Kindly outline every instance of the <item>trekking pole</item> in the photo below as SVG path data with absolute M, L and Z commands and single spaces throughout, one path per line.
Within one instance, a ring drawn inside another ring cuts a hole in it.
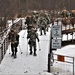
M 40 50 L 41 50 L 40 47 L 40 43 L 38 41 L 39 49 Z
M 20 47 L 20 44 L 19 47 L 21 54 L 23 53 Z
M 25 31 L 22 38 L 24 38 L 26 31 L 25 29 Z
M 28 56 L 28 38 L 27 41 L 27 45 L 26 56 Z
M 10 43 L 8 50 L 9 48 L 9 54 L 10 54 L 11 42 Z

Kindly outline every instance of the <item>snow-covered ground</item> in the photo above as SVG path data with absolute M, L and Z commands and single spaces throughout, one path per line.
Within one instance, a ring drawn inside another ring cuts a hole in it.
M 9 54 L 10 49 L 10 45 L 9 47 L 6 54 L 5 55 L 5 56 L 0 65 L 0 75 L 54 75 L 52 74 L 47 72 L 48 56 L 49 47 L 50 33 L 50 28 L 49 31 L 48 30 L 47 35 L 40 36 L 39 29 L 38 32 L 40 41 L 39 44 L 38 45 L 38 41 L 37 44 L 37 56 L 29 55 L 29 47 L 27 43 L 27 37 L 26 39 L 27 31 L 25 30 L 23 30 L 19 33 L 20 37 L 20 43 L 18 47 L 18 52 L 17 57 L 15 60 L 12 56 L 11 58 L 11 54 Z M 69 56 L 75 57 L 74 49 L 75 51 L 75 45 L 69 45 L 64 47 L 63 47 L 60 49 L 55 50 L 57 51 L 52 51 L 56 54 L 57 54 Z M 59 66 L 59 63 L 57 66 L 61 67 L 58 69 L 61 69 L 63 67 L 65 70 L 66 66 L 64 64 Z M 63 37 L 63 41 L 64 40 L 67 38 L 65 34 Z M 69 75 L 68 73 L 66 74 L 60 74 L 63 75 Z M 71 39 L 71 35 L 69 35 L 69 39 Z M 39 46 L 40 43 L 40 49 L 42 50 L 39 50 Z M 21 51 L 24 53 L 21 54 Z M 70 67 L 71 66 L 67 67 L 70 68 Z M 20 47 L 21 49 L 20 51 Z M 64 72 L 64 70 L 62 71 Z M 58 75 L 60 75 L 59 73 Z
M 29 45 L 28 47 L 26 36 L 27 38 L 26 34 L 27 36 L 27 31 L 25 30 L 23 30 L 19 33 L 20 37 L 20 44 L 19 44 L 17 57 L 15 60 L 12 56 L 11 58 L 11 54 L 9 54 L 10 49 L 10 45 L 9 47 L 6 54 L 5 55 L 5 56 L 0 65 L 0 75 L 3 75 L 1 74 L 6 75 L 15 75 L 13 74 L 18 75 L 20 74 L 21 75 L 23 74 L 26 75 L 26 74 L 29 75 L 42 75 L 40 74 L 44 75 L 42 74 L 47 75 L 49 74 L 49 75 L 51 74 L 47 72 L 48 56 L 49 42 L 50 32 L 49 34 L 50 31 L 50 29 L 48 33 L 47 31 L 47 34 L 42 36 L 39 36 L 40 42 L 39 43 L 38 45 L 38 41 L 37 44 L 37 56 L 29 55 Z M 42 50 L 39 50 L 39 46 L 40 43 L 40 49 Z M 38 34 L 40 35 L 39 32 L 38 30 Z M 24 53 L 21 54 L 21 51 Z M 21 49 L 21 50 L 20 52 L 20 47 Z M 23 37 L 24 35 L 24 39 Z

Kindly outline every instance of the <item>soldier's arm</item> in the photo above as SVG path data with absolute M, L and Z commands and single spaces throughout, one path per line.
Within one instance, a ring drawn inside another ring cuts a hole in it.
M 30 34 L 31 33 L 27 34 L 27 39 L 30 38 Z
M 36 37 L 39 43 L 38 33 L 36 33 Z
M 8 37 L 9 43 L 11 39 L 11 33 L 9 33 Z
M 17 40 L 19 43 L 19 37 L 21 36 L 17 35 Z

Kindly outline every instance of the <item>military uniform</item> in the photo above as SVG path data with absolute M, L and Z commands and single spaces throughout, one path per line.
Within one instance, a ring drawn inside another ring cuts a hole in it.
M 27 29 L 28 35 L 31 31 L 31 28 L 34 26 L 31 24 L 30 23 L 28 27 L 27 25 Z
M 43 17 L 40 21 L 40 35 L 42 35 L 42 29 L 44 33 L 45 36 L 46 34 L 46 22 L 44 18 Z
M 17 47 L 19 43 L 19 35 L 14 31 L 16 30 L 12 30 L 9 34 L 9 40 L 11 43 L 11 47 L 12 55 L 10 55 L 15 57 L 13 58 L 16 58 L 17 52 Z
M 75 13 L 73 12 L 71 12 L 70 15 L 72 18 L 75 18 Z
M 34 28 L 32 28 L 30 33 L 29 34 L 28 36 L 27 34 L 27 39 L 29 39 L 29 42 L 28 43 L 30 47 L 30 54 L 32 54 L 32 47 L 34 47 L 34 56 L 36 56 L 36 38 L 38 41 L 39 42 L 38 34 L 35 32 Z
M 61 12 L 62 18 L 66 18 L 70 17 L 70 15 L 69 11 L 68 11 L 65 9 Z
M 62 12 L 62 14 L 61 14 L 63 18 L 68 17 L 68 13 L 66 12 Z
M 72 25 L 74 29 L 75 19 L 75 10 L 72 10 L 70 14 L 71 17 L 70 22 Z
M 28 27 L 30 23 L 30 17 L 27 17 L 26 20 L 25 25 L 26 23 Z
M 48 32 L 49 23 L 50 25 L 50 20 L 48 16 L 45 16 L 46 26 Z

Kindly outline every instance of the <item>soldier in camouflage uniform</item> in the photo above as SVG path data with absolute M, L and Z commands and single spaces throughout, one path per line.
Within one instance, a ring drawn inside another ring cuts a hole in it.
M 28 27 L 30 23 L 30 17 L 28 16 L 27 15 L 25 25 L 26 23 Z
M 48 28 L 50 23 L 50 17 L 49 19 L 48 14 L 45 14 L 44 16 L 46 23 L 45 21 L 46 25 L 46 29 L 48 32 Z
M 70 14 L 71 17 L 74 18 L 75 18 L 75 10 L 72 10 Z
M 26 20 L 27 28 L 27 33 L 29 34 L 31 32 L 31 28 L 34 26 L 33 23 L 33 17 L 31 15 L 29 18 L 28 16 Z
M 36 38 L 38 41 L 39 42 L 38 34 L 36 33 L 34 28 L 32 28 L 30 33 L 27 35 L 27 39 L 29 39 L 29 42 L 28 43 L 30 47 L 30 56 L 33 52 L 32 51 L 32 46 L 34 49 L 34 56 L 38 55 L 36 53 Z
M 71 19 L 70 20 L 71 25 L 72 23 L 72 25 L 74 29 L 75 19 L 75 10 L 72 10 L 70 14 Z
M 46 34 L 46 22 L 44 18 L 45 17 L 41 17 L 40 20 L 40 35 L 42 35 L 42 29 L 44 33 L 45 36 Z
M 69 12 L 65 9 L 64 9 L 61 14 L 62 18 L 66 18 L 67 17 L 68 19 L 69 15 Z
M 17 34 L 17 30 L 15 28 L 14 30 L 11 30 L 10 34 L 9 32 L 9 40 L 11 43 L 11 48 L 12 54 L 11 57 L 12 55 L 15 59 L 17 55 L 17 47 L 19 43 L 19 35 Z

